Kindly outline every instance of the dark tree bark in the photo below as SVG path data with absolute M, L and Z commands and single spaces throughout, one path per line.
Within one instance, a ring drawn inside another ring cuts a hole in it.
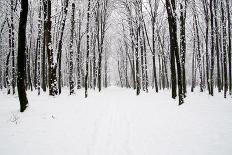
M 226 32 L 226 27 L 225 12 L 224 10 L 225 6 L 224 4 L 221 0 L 221 4 L 222 18 L 222 23 L 223 39 L 223 63 L 224 67 L 223 65 L 224 69 L 224 98 L 226 98 L 228 89 L 227 70 L 227 47 L 226 42 L 227 38 L 225 37 L 227 37 Z
M 143 42 L 145 38 L 143 39 L 141 34 L 143 29 L 141 26 L 140 33 L 140 40 L 139 38 L 140 42 L 140 54 L 141 58 L 140 56 L 141 64 L 141 82 L 143 91 L 145 91 L 145 75 L 144 60 L 144 43 Z
M 56 71 L 57 65 L 54 61 L 54 55 L 52 47 L 51 29 L 51 23 L 52 25 L 51 18 L 51 0 L 43 0 L 44 4 L 45 11 L 46 17 L 45 22 L 44 24 L 46 29 L 45 30 L 45 45 L 47 53 L 48 63 L 48 79 L 49 91 L 49 95 L 53 96 L 57 95 L 57 82 Z
M 108 64 L 107 57 L 107 53 L 105 50 L 105 64 L 104 65 L 105 75 L 104 80 L 105 78 L 104 82 L 105 84 L 104 85 L 106 89 L 108 86 Z
M 83 36 L 84 35 L 81 35 L 82 18 L 82 16 L 81 18 L 82 14 L 80 10 L 79 9 L 78 18 L 79 16 L 78 31 L 77 36 L 78 36 L 76 40 L 77 50 L 77 56 L 76 60 L 77 64 L 77 89 L 81 89 L 81 66 L 82 68 L 81 63 L 81 40 Z
M 176 85 L 177 85 L 176 82 L 176 78 L 177 74 L 176 76 L 175 54 L 175 46 L 178 44 L 174 42 L 178 41 L 177 40 L 177 38 L 172 37 L 177 35 L 173 35 L 170 33 L 175 33 L 175 20 L 173 16 L 174 16 L 172 11 L 173 9 L 172 4 L 171 4 L 169 0 L 166 0 L 166 7 L 168 15 L 169 26 L 170 38 L 170 55 L 171 71 L 171 78 L 172 94 L 172 98 L 175 99 L 177 95 L 176 90 L 177 90 Z M 175 3 L 175 1 L 173 2 L 173 0 L 171 2 L 174 3 Z
M 171 69 L 172 87 L 172 97 L 175 98 L 176 96 L 176 78 L 178 79 L 178 87 L 179 105 L 184 104 L 182 88 L 182 77 L 180 60 L 179 55 L 177 37 L 177 30 L 176 15 L 175 10 L 176 12 L 175 5 L 175 0 L 166 0 L 166 8 L 168 16 L 169 29 L 170 37 L 170 43 L 171 61 Z M 177 69 L 177 76 L 176 76 L 175 61 L 176 59 Z
M 47 77 L 46 79 L 47 75 L 46 68 L 47 68 L 46 61 L 46 43 L 47 27 L 47 21 L 46 23 L 47 17 L 47 6 L 46 2 L 47 4 L 46 0 L 43 0 L 43 7 L 44 15 L 43 13 L 44 20 L 43 18 L 44 25 L 43 40 L 42 58 L 42 68 L 41 72 L 42 78 L 41 86 L 44 92 L 46 92 L 47 82 Z
M 57 60 L 58 64 L 58 91 L 60 95 L 61 93 L 61 81 L 62 77 L 61 72 L 61 67 L 62 61 L 61 63 L 62 57 L 62 49 L 63 41 L 62 43 L 63 39 L 63 35 L 66 21 L 67 13 L 68 9 L 67 11 L 69 0 L 65 0 L 64 11 L 64 15 L 63 19 L 61 23 L 61 29 L 59 41 L 58 46 Z
M 186 41 L 185 32 L 186 18 L 186 14 L 187 0 L 184 1 L 184 7 L 182 3 L 180 3 L 180 10 L 181 8 L 180 17 L 180 51 L 181 59 L 182 73 L 183 87 L 183 91 L 185 97 L 187 92 L 186 84 L 186 80 L 185 65 L 186 49 Z
M 208 52 L 209 48 L 208 46 L 209 36 L 209 14 L 208 1 L 206 0 L 201 1 L 203 2 L 204 12 L 204 16 L 206 25 L 205 32 L 206 34 L 205 39 L 205 43 L 206 49 L 205 47 L 206 52 L 205 50 L 206 54 L 206 77 L 207 87 L 210 95 L 211 90 L 210 92 L 210 87 L 209 72 L 209 50 Z
M 155 88 L 156 92 L 158 92 L 158 86 L 157 77 L 156 68 L 156 64 L 155 49 L 155 17 L 152 17 L 152 54 L 153 68 L 153 74 L 154 78 Z M 155 16 L 154 14 L 153 16 Z
M 194 11 L 193 9 L 194 17 L 194 31 L 195 29 L 194 37 L 196 38 L 197 42 L 197 56 L 196 54 L 197 60 L 197 64 L 199 72 L 200 80 L 200 92 L 203 92 L 203 76 L 202 61 L 201 52 L 200 43 L 199 28 L 199 21 L 196 9 L 195 0 L 194 3 L 194 9 L 193 7 Z
M 37 88 L 37 72 L 38 66 L 37 68 L 38 56 L 38 40 L 37 38 L 36 45 L 35 53 L 34 64 L 34 80 L 33 83 L 36 90 Z
M 12 54 L 11 52 L 12 62 L 12 91 L 14 95 L 15 93 L 15 85 L 16 81 L 15 68 L 15 37 L 14 22 L 14 16 L 13 18 L 14 14 L 14 2 L 15 1 L 11 0 L 11 34 L 12 32 L 11 37 L 12 37 L 11 44 L 11 50 Z
M 195 81 L 196 73 L 196 64 L 195 66 L 196 62 L 195 57 L 196 53 L 195 55 L 196 50 L 194 49 L 196 49 L 195 46 L 195 36 L 194 38 L 193 45 L 194 43 L 192 58 L 192 81 L 191 92 L 194 92 L 196 80 Z M 195 35 L 195 27 L 194 29 L 194 37 Z
M 148 91 L 148 74 L 147 59 L 147 53 L 146 42 L 145 31 L 144 33 L 145 29 L 146 28 L 143 28 L 142 33 L 143 35 L 142 36 L 144 39 L 143 43 L 144 49 L 144 62 L 145 76 L 145 89 L 147 93 Z
M 21 8 L 19 25 L 18 36 L 18 48 L 17 67 L 18 74 L 17 83 L 18 93 L 20 104 L 20 112 L 24 112 L 26 110 L 28 103 L 26 92 L 25 83 L 25 62 L 24 64 L 26 57 L 25 58 L 26 44 L 26 27 L 27 23 L 28 5 L 28 0 L 22 0 L 21 3 Z
M 214 91 L 214 81 L 213 77 L 214 73 L 214 56 L 215 44 L 214 29 L 215 31 L 214 26 L 214 20 L 213 5 L 213 0 L 210 0 L 210 8 L 211 24 L 211 59 L 210 74 L 210 95 L 212 95 L 213 97 Z
M 158 7 L 158 3 L 155 1 L 153 5 L 151 0 L 148 1 L 150 8 L 151 23 L 152 31 L 152 47 L 151 49 L 152 53 L 152 57 L 153 73 L 154 83 L 155 87 L 155 91 L 158 92 L 158 86 L 156 68 L 156 56 L 155 41 L 155 28 L 157 13 Z M 145 25 L 145 22 L 144 23 Z
M 8 29 L 8 38 L 9 48 L 9 52 L 7 56 L 6 63 L 6 65 L 5 78 L 7 90 L 7 94 L 10 94 L 10 82 L 9 77 L 10 79 L 9 74 L 9 66 L 10 56 L 12 52 L 11 47 L 12 49 L 12 45 L 11 41 L 12 43 L 12 39 L 11 35 L 12 36 L 10 23 L 8 18 L 7 17 Z
M 98 31 L 99 29 L 98 46 L 98 89 L 100 93 L 102 86 L 102 57 L 104 44 L 106 29 L 106 25 L 108 13 L 107 12 L 109 0 L 104 0 L 100 3 L 99 10 L 100 8 L 99 17 L 100 19 L 98 24 L 99 28 Z M 98 4 L 99 6 L 99 3 Z
M 4 77 L 3 74 L 4 74 L 3 71 L 3 63 L 4 65 L 3 60 L 3 55 L 2 40 L 2 33 L 7 20 L 7 19 L 6 17 L 0 28 L 0 88 L 2 91 L 3 87 L 3 80 L 4 82 L 3 77 Z
M 89 33 L 90 21 L 90 10 L 91 4 L 90 0 L 88 0 L 88 4 L 87 17 L 87 26 L 86 30 L 87 36 L 87 43 L 86 47 L 87 45 L 86 60 L 86 68 L 85 79 L 84 83 L 85 81 L 85 98 L 87 98 L 88 94 L 87 89 L 88 91 L 88 82 L 89 66 L 89 60 L 90 44 L 90 37 Z
M 70 45 L 70 53 L 69 68 L 70 66 L 69 71 L 69 82 L 70 90 L 70 94 L 71 96 L 74 92 L 74 86 L 73 71 L 73 44 L 74 28 L 74 21 L 75 23 L 74 19 L 75 9 L 75 5 L 76 4 L 72 3 L 72 10 L 71 25 L 71 30 Z
M 227 13 L 228 27 L 228 63 L 229 67 L 228 65 L 229 69 L 229 92 L 231 96 L 232 94 L 232 70 L 231 66 L 232 68 L 231 57 L 232 48 L 231 37 L 231 19 L 230 14 L 231 10 L 230 6 L 231 8 L 231 2 L 230 4 L 231 0 L 229 3 L 229 0 L 226 0 Z
M 6 84 L 7 90 L 7 94 L 10 94 L 10 88 L 9 75 L 9 63 L 10 55 L 11 51 L 10 51 L 7 56 L 6 63 L 5 77 Z
M 214 0 L 214 9 L 215 17 L 214 15 L 215 30 L 215 39 L 216 43 L 215 46 L 217 66 L 217 80 L 218 92 L 221 92 L 221 82 L 220 67 L 220 57 L 219 42 L 219 31 L 218 33 L 219 29 L 217 19 L 217 12 L 219 7 L 217 7 L 217 3 L 216 0 Z
M 40 95 L 41 82 L 40 78 L 41 80 L 41 51 L 42 47 L 41 49 L 42 43 L 42 0 L 40 0 L 39 3 L 39 12 L 38 21 L 39 19 L 38 24 L 38 44 L 37 59 L 37 83 L 38 95 Z
M 139 62 L 139 43 L 140 29 L 140 25 L 138 25 L 138 27 L 136 31 L 136 37 L 135 52 L 135 56 L 136 62 L 135 60 L 136 72 L 136 95 L 139 95 L 140 93 L 141 86 L 140 85 L 140 77 Z

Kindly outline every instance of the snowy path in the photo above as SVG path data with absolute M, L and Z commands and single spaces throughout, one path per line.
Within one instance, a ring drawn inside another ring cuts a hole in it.
M 91 91 L 88 99 L 83 98 L 83 92 L 79 92 L 74 96 L 67 96 L 65 91 L 61 96 L 55 98 L 49 97 L 45 94 L 39 97 L 37 97 L 35 92 L 29 94 L 30 106 L 28 110 L 23 114 L 17 113 L 18 105 L 18 100 L 16 96 L 8 96 L 0 92 L 0 155 L 60 155 L 145 155 L 232 155 L 232 99 L 223 99 L 222 95 L 211 97 L 205 94 L 189 94 L 185 104 L 179 108 L 175 100 L 170 99 L 169 92 L 142 94 L 136 98 L 135 91 L 111 87 L 100 94 L 96 92 Z

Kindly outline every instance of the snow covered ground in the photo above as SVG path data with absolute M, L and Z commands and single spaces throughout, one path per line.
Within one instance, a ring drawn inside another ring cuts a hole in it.
M 100 93 L 89 91 L 89 98 L 85 99 L 83 89 L 72 96 L 67 95 L 68 91 L 64 91 L 62 95 L 57 97 L 48 97 L 47 93 L 38 97 L 35 92 L 28 92 L 30 107 L 22 114 L 18 112 L 19 105 L 17 96 L 7 95 L 3 92 L 0 92 L 0 155 L 101 155 L 232 155 L 232 98 L 224 99 L 222 94 L 218 94 L 214 97 L 209 96 L 205 93 L 189 93 L 185 104 L 178 106 L 176 101 L 172 100 L 169 91 L 164 91 L 158 94 L 151 92 L 147 94 L 144 93 L 137 97 L 135 91 L 112 87 L 104 90 Z

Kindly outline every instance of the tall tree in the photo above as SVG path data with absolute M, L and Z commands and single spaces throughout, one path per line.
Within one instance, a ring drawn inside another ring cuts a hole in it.
M 221 82 L 220 67 L 220 57 L 219 42 L 219 32 L 218 21 L 217 17 L 218 19 L 217 11 L 218 13 L 218 8 L 219 8 L 216 0 L 214 0 L 214 12 L 215 16 L 214 17 L 215 30 L 214 34 L 215 32 L 215 42 L 216 42 L 215 46 L 217 66 L 217 82 L 218 92 L 221 92 Z
M 153 68 L 153 72 L 155 87 L 156 92 L 158 92 L 158 84 L 157 80 L 156 65 L 156 59 L 155 54 L 156 56 L 155 45 L 155 28 L 157 13 L 158 9 L 158 5 L 159 1 L 157 0 L 155 0 L 153 4 L 152 3 L 152 2 L 153 1 L 149 0 L 150 12 L 151 17 L 152 33 L 152 60 Z
M 209 40 L 209 7 L 208 0 L 203 0 L 202 2 L 204 10 L 204 17 L 206 26 L 205 29 L 205 46 L 206 60 L 205 65 L 206 63 L 206 77 L 207 87 L 210 95 L 211 90 L 210 92 L 210 82 L 209 77 L 210 79 L 209 70 L 210 70 L 209 67 L 209 48 L 208 44 Z
M 12 38 L 11 42 L 12 46 L 11 44 L 11 50 L 12 54 L 11 52 L 12 62 L 12 86 L 13 94 L 15 94 L 15 85 L 16 81 L 15 68 L 15 37 L 14 22 L 14 0 L 11 0 L 11 34 L 12 32 L 11 37 L 12 37 L 11 40 Z
M 75 9 L 75 5 L 76 4 L 72 3 L 72 10 L 71 25 L 71 29 L 70 44 L 70 51 L 69 55 L 70 53 L 69 65 L 70 69 L 69 67 L 69 82 L 70 90 L 70 94 L 71 96 L 74 92 L 74 87 L 73 72 L 73 44 L 74 28 L 74 21 L 75 23 L 74 19 Z
M 61 75 L 62 77 L 61 73 L 62 53 L 63 37 L 65 25 L 67 16 L 67 11 L 69 0 L 65 0 L 64 5 L 64 15 L 63 19 L 61 23 L 61 29 L 59 41 L 58 46 L 57 60 L 58 66 L 58 89 L 60 95 L 61 93 L 61 79 L 62 79 Z
M 52 22 L 51 19 L 51 0 L 43 0 L 44 4 L 44 8 L 46 8 L 45 10 L 46 18 L 44 22 L 45 28 L 45 45 L 47 53 L 48 65 L 48 79 L 49 91 L 49 95 L 56 96 L 58 92 L 57 91 L 57 82 L 56 71 L 57 65 L 54 61 L 54 55 L 52 47 L 51 29 Z
M 90 28 L 89 30 L 90 24 L 90 12 L 91 2 L 92 1 L 88 0 L 88 4 L 87 15 L 87 24 L 86 28 L 87 38 L 87 45 L 86 43 L 87 48 L 86 51 L 87 49 L 86 56 L 86 66 L 85 81 L 85 98 L 87 98 L 88 94 L 87 89 L 88 91 L 88 78 L 89 74 L 88 76 L 89 72 L 89 60 L 90 44 L 90 33 L 89 35 L 90 31 L 89 33 Z
M 183 91 L 184 95 L 187 93 L 186 82 L 185 64 L 186 54 L 186 29 L 185 31 L 186 27 L 186 14 L 187 4 L 187 0 L 183 0 L 180 4 L 180 51 L 181 61 L 182 73 L 183 87 Z
M 21 3 L 21 8 L 19 25 L 18 36 L 18 48 L 17 65 L 17 69 L 18 73 L 17 84 L 18 93 L 20 104 L 20 112 L 24 112 L 26 110 L 28 103 L 26 92 L 25 83 L 25 62 L 26 56 L 25 58 L 26 44 L 26 29 L 27 23 L 28 5 L 28 0 L 22 0 Z
M 211 59 L 210 74 L 210 95 L 212 95 L 213 97 L 214 91 L 214 78 L 213 80 L 214 72 L 214 59 L 215 43 L 215 39 L 214 34 L 215 36 L 214 31 L 215 33 L 214 29 L 215 31 L 214 26 L 214 14 L 213 9 L 214 11 L 213 6 L 213 0 L 210 0 L 210 12 L 211 22 L 210 20 L 211 26 Z
M 170 43 L 171 61 L 171 69 L 172 87 L 172 97 L 175 98 L 176 96 L 176 77 L 178 80 L 178 87 L 179 105 L 180 105 L 184 103 L 183 97 L 182 86 L 182 79 L 181 66 L 180 62 L 178 46 L 177 37 L 177 28 L 176 11 L 175 0 L 166 0 L 166 8 L 168 16 L 169 29 L 170 37 Z M 175 62 L 176 60 L 177 68 L 177 77 L 176 75 Z
M 36 50 L 37 57 L 37 61 L 34 63 L 37 63 L 36 67 L 37 65 L 36 71 L 37 69 L 37 74 L 35 76 L 37 77 L 36 80 L 38 92 L 38 95 L 40 95 L 40 90 L 41 84 L 40 77 L 41 73 L 40 75 L 41 71 L 40 72 L 41 63 L 41 51 L 42 47 L 41 49 L 42 43 L 42 0 L 39 0 L 39 9 L 38 24 L 38 31 L 37 46 L 37 52 Z
M 228 32 L 228 60 L 229 76 L 229 92 L 231 96 L 232 94 L 232 67 L 231 69 L 232 65 L 231 59 L 232 47 L 232 43 L 230 42 L 232 42 L 231 38 L 232 40 L 231 35 L 231 15 L 230 17 L 231 11 L 231 1 L 227 0 L 226 0 L 227 16 L 228 24 L 227 28 Z
M 227 72 L 227 44 L 226 40 L 227 42 L 226 34 L 227 36 L 226 31 L 226 25 L 225 12 L 224 10 L 225 6 L 223 1 L 221 1 L 221 5 L 222 17 L 222 24 L 223 38 L 222 43 L 223 41 L 223 59 L 224 75 L 224 98 L 226 98 L 228 89 L 228 82 L 227 77 L 228 79 L 227 75 L 228 77 Z

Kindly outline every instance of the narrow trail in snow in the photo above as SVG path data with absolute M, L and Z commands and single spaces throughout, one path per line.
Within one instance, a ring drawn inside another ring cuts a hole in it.
M 204 94 L 196 93 L 189 94 L 185 104 L 181 106 L 177 106 L 177 101 L 171 100 L 169 91 L 165 91 L 158 94 L 151 92 L 147 94 L 143 92 L 140 96 L 136 96 L 134 91 L 112 87 L 102 91 L 101 93 L 94 92 L 90 92 L 89 98 L 85 99 L 82 90 L 71 96 L 67 96 L 63 90 L 63 95 L 54 98 L 49 97 L 45 94 L 39 97 L 34 92 L 29 94 L 30 106 L 26 112 L 22 114 L 18 113 L 17 99 L 4 94 L 0 94 L 2 101 L 0 108 L 0 145 L 0 154 L 13 154 L 24 155 L 28 154 L 39 155 L 43 154 L 48 155 L 64 155 L 62 154 L 74 155 L 78 154 L 85 155 L 167 155 L 179 154 L 177 155 L 216 155 L 221 154 L 226 155 L 230 155 L 232 151 L 232 99 L 223 100 L 223 96 L 217 95 L 214 98 Z M 17 123 L 10 120 L 17 117 Z

